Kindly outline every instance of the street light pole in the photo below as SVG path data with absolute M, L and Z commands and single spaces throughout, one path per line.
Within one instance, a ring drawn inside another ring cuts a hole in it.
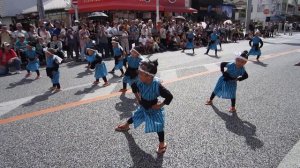
M 156 26 L 158 24 L 159 20 L 159 0 L 156 0 Z
M 245 24 L 246 32 L 247 34 L 249 30 L 249 26 L 251 18 L 251 12 L 252 4 L 252 0 L 247 0 L 247 4 L 246 15 L 246 19 Z
M 45 13 L 44 9 L 43 0 L 37 0 L 37 8 L 39 15 L 39 19 L 41 20 L 45 19 Z

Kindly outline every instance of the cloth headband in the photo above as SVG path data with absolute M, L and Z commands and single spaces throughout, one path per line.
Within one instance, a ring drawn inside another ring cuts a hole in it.
M 241 59 L 245 61 L 247 61 L 249 60 L 241 56 L 242 53 L 241 52 L 237 52 L 235 53 L 236 59 Z
M 133 51 L 134 51 L 138 53 L 138 55 L 141 55 L 137 50 L 133 48 L 133 49 L 130 50 Z
M 249 61 L 247 59 L 241 56 L 237 56 L 236 59 L 241 59 L 245 61 Z
M 156 75 L 154 74 L 153 74 L 142 69 L 140 65 L 139 70 L 140 71 L 147 74 L 148 75 L 152 76 L 153 77 Z

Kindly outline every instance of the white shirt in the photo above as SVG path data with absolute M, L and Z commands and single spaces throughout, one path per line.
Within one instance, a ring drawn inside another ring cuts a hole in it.
M 147 41 L 147 38 L 144 38 L 140 37 L 139 40 L 140 44 L 141 42 L 143 46 L 145 46 Z
M 166 29 L 165 28 L 161 28 L 160 31 L 160 36 L 162 39 L 166 39 Z

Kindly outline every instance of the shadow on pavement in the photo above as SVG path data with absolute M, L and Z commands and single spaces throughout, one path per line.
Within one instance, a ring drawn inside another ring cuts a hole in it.
M 185 53 L 186 55 L 191 56 L 195 56 L 197 54 L 189 53 Z
M 260 61 L 256 61 L 250 60 L 251 62 L 257 65 L 259 65 L 263 67 L 267 67 L 269 65 Z
M 209 54 L 207 54 L 209 57 L 217 59 L 220 59 L 221 57 Z
M 9 85 L 6 89 L 11 89 L 16 87 L 20 85 L 29 84 L 33 82 L 34 81 L 36 80 L 34 79 L 22 78 L 20 81 L 11 83 Z
M 157 156 L 155 159 L 152 155 L 145 152 L 137 145 L 132 135 L 127 132 L 123 132 L 128 142 L 128 145 L 131 157 L 134 165 L 130 167 L 135 168 L 161 168 L 163 163 L 163 155 L 157 155 Z
M 212 107 L 215 113 L 222 119 L 226 122 L 225 124 L 227 129 L 231 132 L 235 133 L 235 134 L 240 136 L 244 136 L 246 140 L 246 144 L 251 147 L 252 150 L 255 150 L 262 147 L 264 144 L 263 142 L 256 137 L 256 126 L 247 121 L 244 121 L 239 118 L 236 113 L 232 113 L 232 115 L 229 115 L 223 112 L 219 111 L 219 109 L 213 105 L 212 106 Z
M 132 116 L 132 112 L 137 108 L 136 101 L 135 99 L 130 99 L 125 96 L 125 93 L 122 93 L 120 96 L 120 98 L 121 102 L 116 103 L 115 108 L 117 111 L 122 112 L 120 115 L 120 120 L 127 118 L 130 118 Z
M 99 85 L 95 85 L 91 84 L 92 86 L 88 88 L 84 88 L 84 90 L 80 90 L 75 93 L 75 95 L 80 95 L 84 94 L 91 93 L 95 92 L 96 89 L 101 88 Z
M 48 92 L 43 93 L 45 94 L 39 95 L 30 100 L 31 101 L 23 104 L 22 105 L 23 107 L 30 106 L 31 106 L 39 102 L 42 102 L 48 100 L 50 96 L 54 95 L 55 93 L 50 92 L 52 91 L 46 91 Z
M 86 76 L 91 75 L 95 72 L 94 71 L 86 69 L 85 71 L 78 73 L 76 78 L 82 78 Z
M 295 66 L 300 66 L 300 62 L 294 65 Z

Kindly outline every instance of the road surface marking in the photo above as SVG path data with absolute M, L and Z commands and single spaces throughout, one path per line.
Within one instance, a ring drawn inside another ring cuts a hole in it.
M 161 80 L 166 81 L 173 79 L 178 78 L 177 75 L 177 70 L 175 69 L 171 69 L 173 70 L 167 70 L 159 72 L 159 76 Z
M 6 124 L 17 121 L 31 118 L 39 116 L 50 113 L 55 112 L 74 107 L 98 101 L 103 100 L 121 95 L 121 93 L 119 92 L 114 92 L 107 95 L 98 96 L 93 98 L 78 101 L 66 103 L 66 104 L 61 105 L 48 108 L 37 111 L 19 115 L 4 119 L 0 119 L 0 125 L 5 124 Z M 192 78 L 205 75 L 212 73 L 218 72 L 220 68 L 217 68 L 217 69 L 199 73 L 194 74 L 186 76 L 171 80 L 163 82 L 164 84 L 168 84 L 183 80 Z M 266 56 L 260 59 L 262 60 L 266 60 L 268 59 L 277 57 L 296 52 L 300 51 L 300 49 L 294 49 L 296 50 L 292 50 L 284 52 L 271 55 L 264 55 Z M 128 90 L 127 93 L 131 93 L 131 90 Z M 253 58 L 254 59 L 249 59 L 250 61 L 255 59 Z
M 1 116 L 7 113 L 21 105 L 29 101 L 35 97 L 39 95 L 33 95 L 35 96 L 31 96 L 23 98 L 10 101 L 2 103 L 0 103 L 0 116 Z
M 97 89 L 95 88 L 94 92 L 90 93 L 85 93 L 82 99 L 80 100 L 86 100 L 91 98 L 96 97 L 100 95 L 107 95 L 113 92 L 113 91 L 118 84 L 119 83 L 113 83 L 111 84 L 107 87 Z
M 280 163 L 278 167 L 276 168 L 300 168 L 300 141 L 298 141 L 288 153 L 283 159 Z

